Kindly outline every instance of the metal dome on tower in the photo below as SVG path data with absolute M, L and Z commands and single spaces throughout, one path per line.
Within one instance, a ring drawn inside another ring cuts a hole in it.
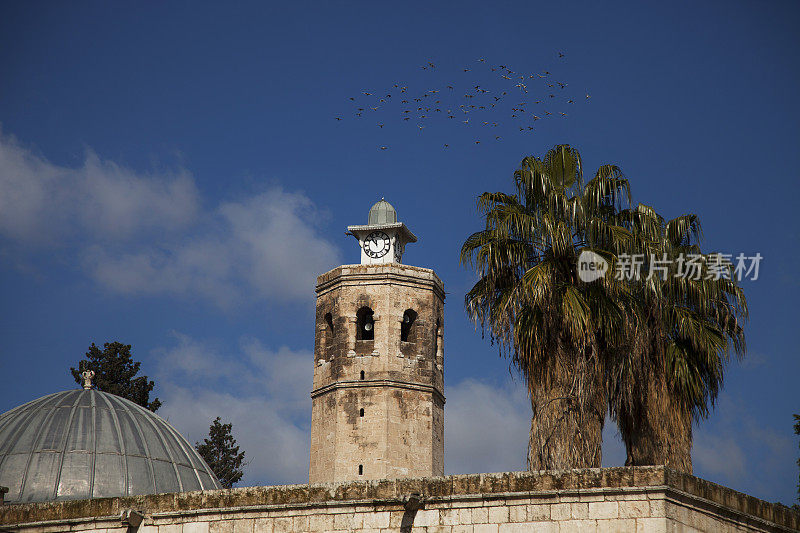
M 368 225 L 392 224 L 397 222 L 397 215 L 396 211 L 392 205 L 385 201 L 386 200 L 382 197 L 380 201 L 376 202 L 370 209 L 368 219 Z

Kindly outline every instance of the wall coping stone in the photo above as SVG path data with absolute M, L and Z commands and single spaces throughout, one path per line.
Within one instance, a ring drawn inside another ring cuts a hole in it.
M 403 509 L 403 496 L 419 492 L 431 505 L 459 501 L 480 501 L 521 498 L 548 498 L 588 493 L 618 494 L 623 493 L 663 493 L 668 500 L 704 511 L 722 514 L 732 520 L 772 524 L 784 529 L 800 530 L 800 513 L 780 504 L 770 503 L 705 480 L 661 466 L 653 466 L 475 474 L 315 484 L 253 487 L 121 497 L 0 505 L 0 525 L 18 525 L 50 522 L 71 523 L 112 519 L 119 520 L 120 513 L 126 509 L 135 509 L 150 517 L 170 517 L 275 509 L 373 506 L 386 510 Z

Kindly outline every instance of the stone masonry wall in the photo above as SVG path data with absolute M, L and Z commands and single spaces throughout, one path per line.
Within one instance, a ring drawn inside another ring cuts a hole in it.
M 549 472 L 519 472 L 327 484 L 244 488 L 226 490 L 19 505 L 0 506 L 0 530 L 29 533 L 72 531 L 102 532 L 121 531 L 120 513 L 127 508 L 144 512 L 145 520 L 137 530 L 141 533 L 261 533 L 347 531 L 382 533 L 390 531 L 440 533 L 595 532 L 689 532 L 696 531 L 737 532 L 796 531 L 800 525 L 800 515 L 785 507 L 759 500 L 692 476 L 661 467 L 630 467 Z M 412 492 L 423 496 L 423 508 L 413 511 L 403 505 Z
M 442 283 L 430 269 L 394 264 L 380 265 L 344 265 L 318 277 L 312 415 L 310 481 L 324 482 L 438 475 L 443 474 L 443 361 L 442 338 L 444 289 Z M 358 340 L 356 334 L 358 312 L 365 306 L 374 312 L 374 340 Z M 416 314 L 407 341 L 401 340 L 401 326 L 407 309 Z

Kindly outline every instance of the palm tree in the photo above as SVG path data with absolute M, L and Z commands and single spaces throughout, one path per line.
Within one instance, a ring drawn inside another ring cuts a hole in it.
M 684 215 L 667 222 L 648 206 L 639 205 L 637 209 L 621 214 L 637 241 L 637 249 L 647 257 L 644 267 L 648 271 L 653 259 L 660 260 L 665 268 L 659 275 L 630 281 L 629 292 L 635 295 L 636 311 L 627 324 L 630 339 L 626 348 L 616 352 L 608 367 L 607 382 L 611 412 L 618 425 L 627 450 L 626 465 L 666 465 L 691 474 L 692 421 L 707 417 L 709 405 L 713 405 L 723 381 L 723 370 L 731 352 L 743 357 L 745 344 L 741 322 L 747 315 L 746 299 L 734 276 L 732 265 L 717 254 L 702 254 L 698 244 L 702 233 L 697 215 Z M 686 276 L 687 259 L 693 256 L 697 271 Z
M 633 243 L 631 232 L 616 222 L 617 213 L 631 200 L 628 183 L 617 166 L 602 165 L 591 180 L 584 185 L 580 154 L 569 145 L 558 145 L 542 158 L 526 157 L 514 175 L 516 194 L 484 193 L 478 197 L 478 208 L 485 220 L 485 228 L 469 237 L 462 246 L 461 262 L 475 268 L 479 278 L 464 299 L 469 317 L 487 333 L 525 378 L 533 409 L 527 462 L 530 470 L 601 466 L 602 427 L 608 404 L 605 381 L 607 350 L 624 342 L 621 324 L 633 305 L 625 285 L 608 276 L 592 283 L 581 283 L 575 268 L 579 254 L 588 249 L 610 260 Z

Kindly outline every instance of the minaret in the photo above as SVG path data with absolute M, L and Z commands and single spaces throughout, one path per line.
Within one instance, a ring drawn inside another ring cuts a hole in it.
M 310 483 L 443 475 L 444 428 L 443 363 L 443 319 L 444 289 L 441 281 L 432 270 L 400 264 L 405 244 L 416 242 L 416 236 L 398 218 L 393 207 L 383 199 L 370 209 L 367 225 L 348 226 L 348 233 L 358 239 L 362 264 L 340 266 L 318 277 L 316 289 L 317 294 L 314 375 L 312 400 Z

